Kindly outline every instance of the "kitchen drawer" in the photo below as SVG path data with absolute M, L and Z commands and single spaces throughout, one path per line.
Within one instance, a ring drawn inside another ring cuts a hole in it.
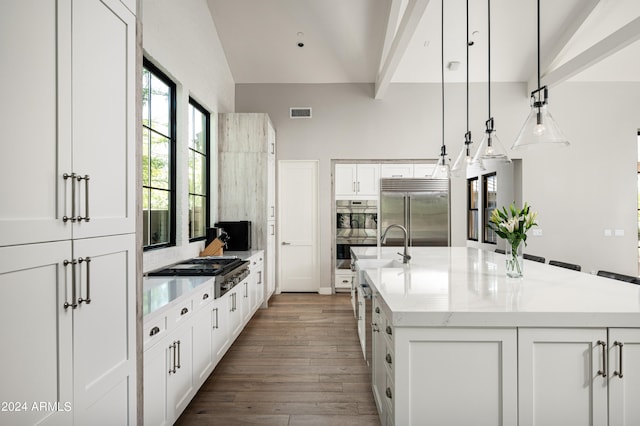
M 169 309 L 167 313 L 167 326 L 171 329 L 181 324 L 192 316 L 193 312 L 193 298 L 187 298 Z
M 203 306 L 208 304 L 214 300 L 213 283 L 208 283 L 201 286 L 196 292 L 193 298 L 194 308 L 196 310 Z
M 391 377 L 395 377 L 394 376 L 395 356 L 393 351 L 388 343 L 386 344 L 385 345 L 385 354 L 384 363 L 387 374 L 391 375 Z
M 346 270 L 343 273 L 342 270 L 340 272 L 336 271 L 335 276 L 335 289 L 351 289 L 354 276 L 353 272 Z
M 166 333 L 167 327 L 167 319 L 165 315 L 161 315 L 150 321 L 145 321 L 143 325 L 143 349 L 145 350 L 149 348 L 161 340 Z
M 392 419 L 394 418 L 394 405 L 395 391 L 394 382 L 391 375 L 387 374 L 386 377 L 386 382 L 384 398 L 384 402 L 387 407 L 387 412 Z

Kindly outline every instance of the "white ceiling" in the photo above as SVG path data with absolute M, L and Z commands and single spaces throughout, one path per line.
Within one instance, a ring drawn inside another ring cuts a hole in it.
M 424 13 L 414 11 L 414 19 L 420 19 L 405 48 L 396 49 L 397 66 L 390 74 L 390 82 L 441 82 L 440 0 L 207 0 L 235 81 L 239 83 L 324 83 L 375 82 L 379 77 L 390 12 L 398 7 L 400 17 L 391 21 L 391 38 L 402 25 L 401 19 L 407 4 L 414 1 L 427 3 Z M 640 81 L 640 25 L 640 0 L 541 0 L 541 35 L 543 74 L 565 64 L 571 75 L 558 80 L 599 81 Z M 491 81 L 536 81 L 536 0 L 491 0 Z M 466 58 L 466 0 L 445 0 L 444 51 L 445 62 L 458 61 L 461 67 L 456 71 L 445 71 L 446 82 L 464 82 Z M 470 49 L 470 81 L 487 81 L 487 0 L 469 0 L 470 7 L 469 20 L 474 44 Z M 591 47 L 612 34 L 608 44 L 597 49 Z M 631 35 L 618 30 L 631 22 Z

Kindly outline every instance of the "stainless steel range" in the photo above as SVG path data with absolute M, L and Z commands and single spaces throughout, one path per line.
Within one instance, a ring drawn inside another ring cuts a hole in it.
M 148 273 L 148 276 L 215 276 L 214 287 L 215 298 L 219 298 L 249 276 L 249 262 L 236 257 L 222 256 L 209 256 L 190 259 L 177 263 L 168 267 L 153 271 Z

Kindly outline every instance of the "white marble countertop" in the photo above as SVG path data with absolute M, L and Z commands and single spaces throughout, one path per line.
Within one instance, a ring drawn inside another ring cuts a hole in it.
M 391 267 L 364 270 L 367 280 L 381 296 L 386 313 L 394 326 L 509 327 L 640 327 L 640 286 L 526 260 L 524 266 L 524 278 L 519 280 L 507 279 L 505 273 L 505 256 L 493 252 L 463 247 L 410 247 L 412 259 L 408 266 L 397 262 Z M 351 249 L 357 259 L 402 259 L 396 253 L 403 250 L 397 247 L 366 247 Z M 361 264 L 376 264 L 370 260 Z
M 209 276 L 161 276 L 157 277 L 145 277 L 143 280 L 143 317 L 158 310 L 187 295 L 201 285 L 214 280 L 215 277 Z

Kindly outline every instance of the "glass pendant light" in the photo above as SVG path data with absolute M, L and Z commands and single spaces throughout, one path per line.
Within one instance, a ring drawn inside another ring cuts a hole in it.
M 434 179 L 450 179 L 450 171 L 449 160 L 447 157 L 445 141 L 445 98 L 444 75 L 444 0 L 442 0 L 441 3 L 441 82 L 442 104 L 442 141 L 440 157 L 436 166 L 431 176 Z
M 466 51 L 466 125 L 466 132 L 464 136 L 464 143 L 452 167 L 452 175 L 457 176 L 462 176 L 466 177 L 466 172 L 473 159 L 471 152 L 472 138 L 471 132 L 469 128 L 469 48 L 471 44 L 469 37 L 469 0 L 466 0 L 466 36 L 467 40 Z
M 494 126 L 494 119 L 491 115 L 491 27 L 490 23 L 491 21 L 490 4 L 491 0 L 487 0 L 488 8 L 488 112 L 489 118 L 485 123 L 485 134 L 471 163 L 484 168 L 486 161 L 511 163 L 511 161 L 497 135 Z
M 548 90 L 546 86 L 541 86 L 540 61 L 540 0 L 537 0 L 537 56 L 538 88 L 531 93 L 531 110 L 514 143 L 511 148 L 515 149 L 538 144 L 549 144 L 559 146 L 568 146 L 569 142 L 557 125 L 555 121 L 548 110 Z

